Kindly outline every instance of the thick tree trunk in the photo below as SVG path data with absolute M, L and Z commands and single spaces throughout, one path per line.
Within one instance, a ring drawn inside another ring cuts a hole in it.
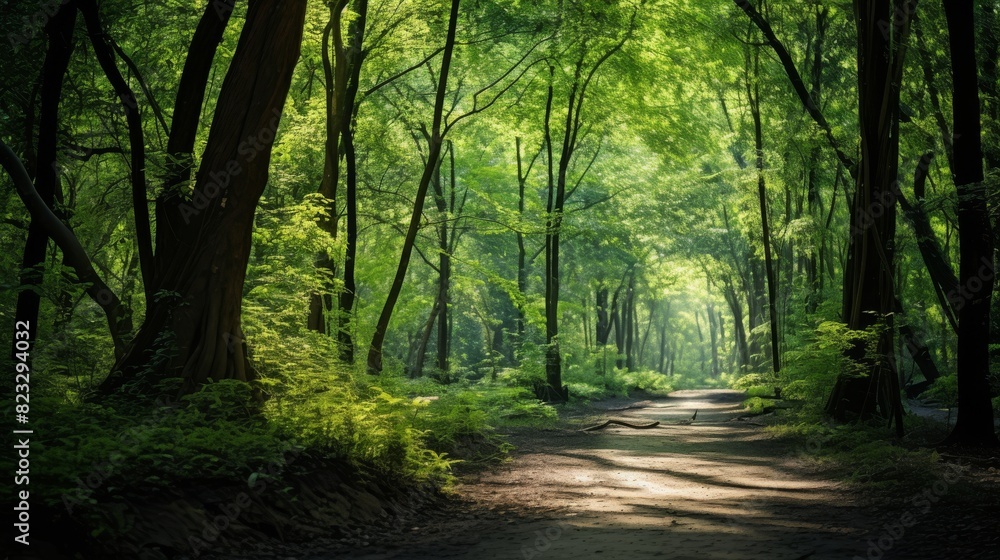
M 827 411 L 840 421 L 852 418 L 893 417 L 898 435 L 902 435 L 902 410 L 898 380 L 895 370 L 892 317 L 895 302 L 893 276 L 896 205 L 893 189 L 897 179 L 898 155 L 899 90 L 891 84 L 900 84 L 906 40 L 913 3 L 900 4 L 895 14 L 891 3 L 878 0 L 856 0 L 855 7 L 858 35 L 859 119 L 861 133 L 861 156 L 851 213 L 849 251 L 844 276 L 843 317 L 850 329 L 861 330 L 878 325 L 878 342 L 875 356 L 866 355 L 864 344 L 858 341 L 848 355 L 857 362 L 865 364 L 868 375 L 863 377 L 841 375 L 837 380 L 827 404 Z M 892 22 L 892 28 L 884 28 L 884 22 Z
M 973 0 L 946 0 L 944 4 L 948 25 L 953 77 L 953 109 L 955 160 L 954 175 L 958 196 L 958 211 L 960 254 L 959 279 L 963 300 L 959 308 L 958 365 L 958 417 L 953 430 L 946 441 L 953 444 L 994 447 L 1000 444 L 995 432 L 988 380 L 990 362 L 989 357 L 990 311 L 995 275 L 993 238 L 987 203 L 987 192 L 983 174 L 980 110 L 976 61 L 974 9 Z
M 251 0 L 239 43 L 221 89 L 208 141 L 196 178 L 193 199 L 171 198 L 158 203 L 172 205 L 157 215 L 180 218 L 159 226 L 153 293 L 164 294 L 149 305 L 145 321 L 127 351 L 101 387 L 106 393 L 133 381 L 142 388 L 168 377 L 182 377 L 182 392 L 192 391 L 210 379 L 250 380 L 254 377 L 241 327 L 241 309 L 244 280 L 251 247 L 251 237 L 256 207 L 267 181 L 271 148 L 299 53 L 306 6 L 304 0 Z

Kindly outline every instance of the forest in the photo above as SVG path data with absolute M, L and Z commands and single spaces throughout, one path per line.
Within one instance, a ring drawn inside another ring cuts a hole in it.
M 1000 210 L 1000 2 L 989 0 L 3 0 L 0 5 L 0 254 L 0 335 L 11 343 L 1 390 L 8 429 L 2 461 L 10 559 L 458 558 L 891 559 L 995 558 L 1000 551 L 1000 298 L 993 297 Z

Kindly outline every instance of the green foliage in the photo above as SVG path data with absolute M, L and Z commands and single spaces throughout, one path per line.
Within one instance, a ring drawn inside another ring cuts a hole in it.
M 44 451 L 38 454 L 38 486 L 44 499 L 52 503 L 61 502 L 63 495 L 75 495 L 76 478 L 98 480 L 94 493 L 114 495 L 126 488 L 166 487 L 180 480 L 221 479 L 241 479 L 265 464 L 282 463 L 283 453 L 296 449 L 295 443 L 258 415 L 249 412 L 256 406 L 248 384 L 232 381 L 205 385 L 201 390 L 176 401 L 135 406 L 123 398 L 102 404 L 70 404 L 51 398 L 38 403 L 39 431 L 44 430 L 46 437 L 41 446 Z
M 828 393 L 838 375 L 865 375 L 864 365 L 849 358 L 846 351 L 856 344 L 862 344 L 871 353 L 877 340 L 876 326 L 864 331 L 851 331 L 843 323 L 832 321 L 821 321 L 812 332 L 795 337 L 793 344 L 789 344 L 784 356 L 784 366 L 778 376 L 771 373 L 748 373 L 731 381 L 731 388 L 748 391 L 751 396 L 775 395 L 777 389 L 785 400 L 800 401 L 805 414 L 814 419 L 819 418 Z
M 942 376 L 935 380 L 928 389 L 923 392 L 922 397 L 926 399 L 935 401 L 941 405 L 950 408 L 957 406 L 958 402 L 958 376 L 954 374 Z

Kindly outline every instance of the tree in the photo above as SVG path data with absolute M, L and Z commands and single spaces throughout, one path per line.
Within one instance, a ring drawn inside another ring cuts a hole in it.
M 182 391 L 190 391 L 211 379 L 253 380 L 255 373 L 249 361 L 241 324 L 242 297 L 255 211 L 267 180 L 272 145 L 299 52 L 305 11 L 305 1 L 251 0 L 235 55 L 222 85 L 205 151 L 190 195 L 178 186 L 157 197 L 157 247 L 151 292 L 156 295 L 148 306 L 142 327 L 101 387 L 106 393 L 131 382 L 150 385 L 165 377 L 182 377 Z
M 76 2 L 69 2 L 61 5 L 44 27 L 48 42 L 45 58 L 41 70 L 41 97 L 39 121 L 39 133 L 35 155 L 35 168 L 29 172 L 29 179 L 33 175 L 38 194 L 47 207 L 53 208 L 59 188 L 56 164 L 57 136 L 59 121 L 59 107 L 67 67 L 74 49 L 74 33 L 77 10 Z M 42 272 L 41 267 L 44 263 L 49 236 L 48 229 L 33 218 L 29 224 L 21 264 L 20 286 L 15 311 L 15 321 L 28 324 L 29 340 L 34 341 L 37 333 L 40 299 L 37 288 L 41 281 Z
M 851 206 L 849 249 L 844 276 L 843 317 L 850 329 L 859 331 L 871 328 L 878 332 L 875 356 L 868 355 L 863 340 L 857 340 L 848 354 L 854 361 L 866 364 L 867 375 L 862 377 L 843 375 L 838 377 L 827 404 L 828 412 L 842 420 L 852 417 L 868 418 L 893 415 L 898 435 L 902 435 L 902 406 L 895 367 L 892 322 L 894 308 L 895 210 L 894 190 L 897 179 L 899 140 L 899 90 L 894 84 L 900 83 L 908 34 L 914 3 L 892 3 L 875 0 L 856 0 L 855 15 L 858 37 L 858 98 L 861 151 L 854 196 Z
M 586 122 L 582 118 L 589 88 L 603 65 L 623 47 L 633 29 L 638 10 L 636 9 L 627 20 L 627 26 L 618 39 L 602 49 L 599 43 L 596 47 L 586 38 L 571 35 L 566 38 L 570 41 L 580 41 L 575 50 L 575 60 L 566 95 L 566 109 L 560 149 L 556 152 L 553 142 L 552 124 L 554 93 L 555 66 L 549 65 L 549 87 L 546 101 L 544 122 L 547 171 L 547 208 L 545 246 L 545 294 L 546 356 L 546 400 L 563 401 L 569 398 L 562 384 L 562 359 L 559 347 L 560 248 L 564 207 L 567 199 L 572 193 L 567 191 L 570 169 L 578 150 Z M 586 18 L 588 14 L 582 12 L 568 16 Z M 589 22 L 573 22 L 585 29 Z
M 993 413 L 988 384 L 990 328 L 990 309 L 995 277 L 993 237 L 987 203 L 987 191 L 984 183 L 978 76 L 976 60 L 974 8 L 972 0 L 944 0 L 944 8 L 947 19 L 953 78 L 954 179 L 958 195 L 958 220 L 960 249 L 959 284 L 963 300 L 958 309 L 958 396 L 960 403 L 957 421 L 945 443 L 994 447 L 1000 445 L 994 430 Z
M 378 374 L 382 369 L 382 347 L 394 307 L 401 291 L 419 228 L 424 203 L 430 183 L 439 164 L 445 134 L 450 127 L 444 124 L 444 104 L 447 92 L 448 77 L 454 49 L 460 0 L 452 0 L 451 4 L 441 65 L 439 73 L 428 143 L 428 150 L 423 172 L 418 184 L 413 211 L 406 234 L 399 262 L 394 279 L 376 326 L 367 359 L 368 372 Z

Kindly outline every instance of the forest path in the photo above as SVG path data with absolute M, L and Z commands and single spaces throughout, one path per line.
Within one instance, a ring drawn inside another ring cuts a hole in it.
M 464 481 L 457 492 L 476 504 L 463 515 L 452 515 L 418 528 L 409 528 L 410 535 L 399 542 L 372 542 L 368 552 L 349 555 L 360 560 L 417 560 L 442 559 L 496 560 L 619 559 L 660 558 L 674 560 L 797 560 L 849 559 L 866 555 L 865 535 L 880 523 L 867 518 L 845 489 L 811 470 L 800 457 L 809 450 L 791 448 L 788 443 L 773 439 L 760 427 L 736 420 L 742 413 L 743 393 L 726 390 L 686 390 L 643 403 L 643 408 L 601 413 L 596 419 L 613 418 L 640 423 L 661 421 L 657 428 L 640 430 L 614 426 L 595 432 L 572 430 L 541 430 L 515 439 L 518 449 L 511 464 Z M 697 409 L 697 420 L 687 424 Z

